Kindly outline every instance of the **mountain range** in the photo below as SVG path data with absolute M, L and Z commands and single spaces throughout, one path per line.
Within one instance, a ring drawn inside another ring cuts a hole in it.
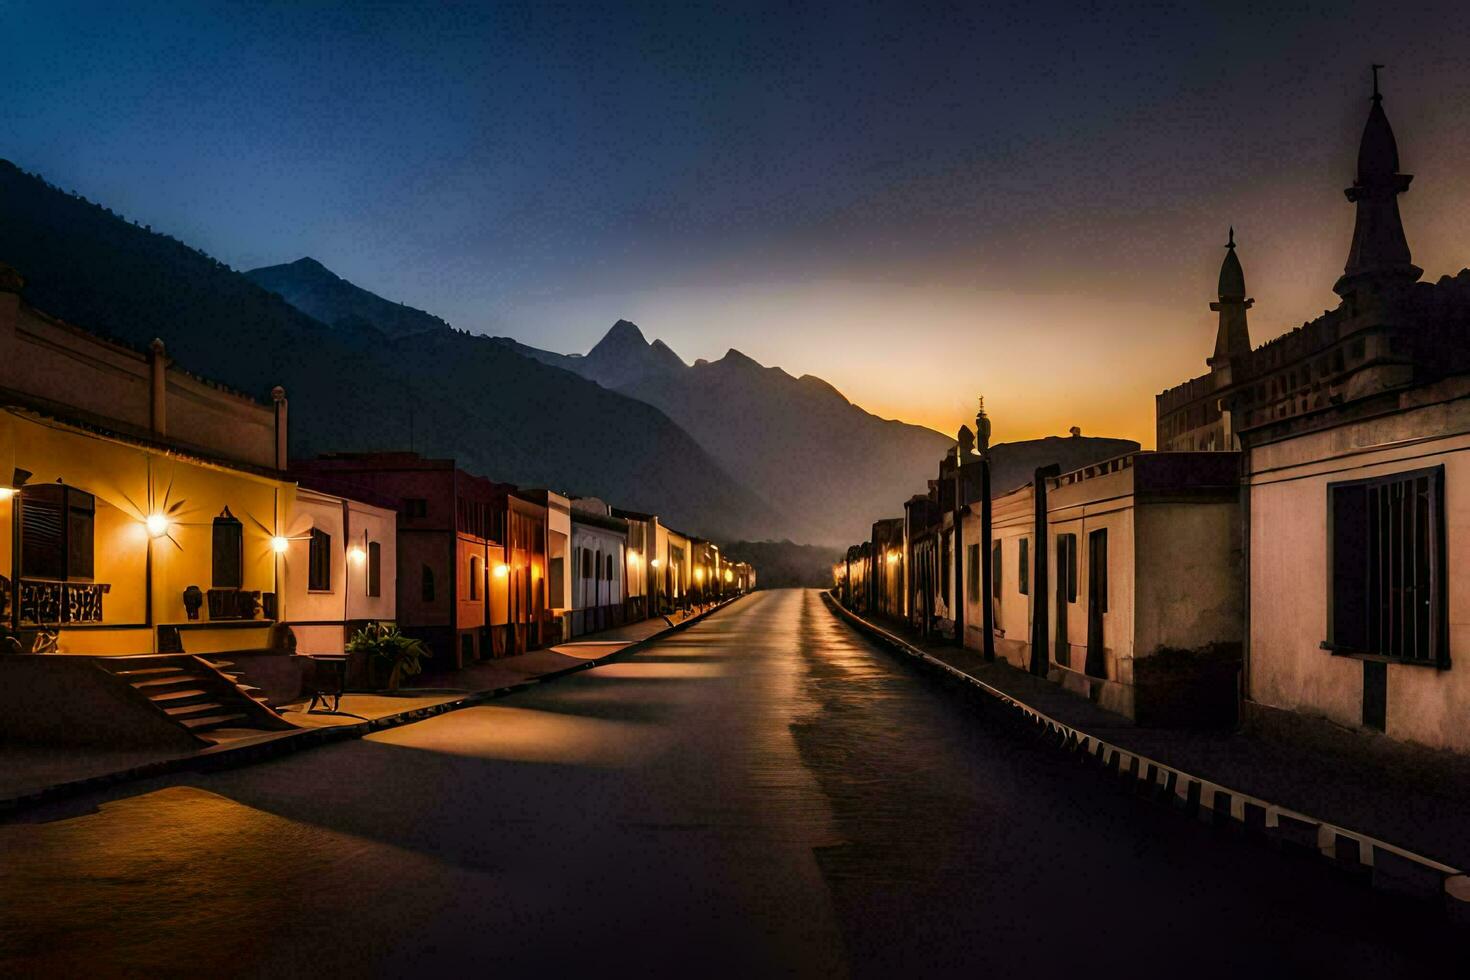
M 517 354 L 499 342 L 458 331 L 426 315 L 358 292 L 348 283 L 333 287 L 364 302 L 324 321 L 309 315 L 244 275 L 203 253 L 0 161 L 0 260 L 25 276 L 24 299 L 49 314 L 142 350 L 155 336 L 165 340 L 169 354 L 187 369 L 267 401 L 272 385 L 284 385 L 291 402 L 292 454 L 412 448 L 427 455 L 455 457 L 465 468 L 499 480 L 603 497 L 628 508 L 661 513 L 675 526 L 715 538 L 767 537 L 785 530 L 780 514 L 728 473 L 693 438 L 658 409 L 574 374 Z M 418 321 L 434 323 L 422 332 L 404 325 Z
M 662 340 L 648 341 L 636 324 L 620 319 L 586 355 L 556 353 L 513 340 L 468 334 L 429 312 L 393 302 L 338 276 L 312 257 L 241 273 L 201 252 L 0 161 L 0 259 L 26 276 L 26 300 L 48 313 L 142 349 L 157 335 L 185 368 L 260 397 L 280 383 L 292 399 L 292 455 L 405 448 L 457 459 L 463 467 L 499 480 L 607 498 L 631 509 L 660 513 L 672 526 L 725 541 L 785 539 L 832 546 L 864 539 L 875 518 L 898 515 L 906 498 L 922 491 L 954 440 L 936 431 L 867 413 L 822 379 L 765 366 L 733 348 L 718 360 L 687 363 Z M 1035 466 L 1056 462 L 1067 469 L 1138 448 L 1136 442 L 1076 437 L 1001 444 L 993 449 L 997 491 L 1028 481 Z

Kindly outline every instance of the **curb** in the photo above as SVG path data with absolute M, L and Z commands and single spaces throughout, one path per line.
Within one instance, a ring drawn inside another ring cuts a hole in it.
M 1376 838 L 1242 792 L 1126 749 L 1059 721 L 1004 692 L 936 658 L 843 607 L 827 592 L 821 593 L 829 609 L 875 639 L 929 669 L 958 680 L 1013 709 L 1033 725 L 1041 737 L 1118 777 L 1129 789 L 1191 815 L 1207 824 L 1230 828 L 1290 851 L 1313 852 L 1333 865 L 1370 882 L 1373 888 L 1422 901 L 1438 903 L 1452 922 L 1470 925 L 1470 874 Z
M 128 782 L 184 772 L 210 772 L 241 767 L 336 742 L 360 738 L 373 733 L 411 724 L 442 714 L 490 702 L 530 688 L 621 659 L 690 626 L 743 598 L 747 593 L 729 599 L 604 656 L 543 674 L 511 685 L 469 693 L 454 700 L 413 709 L 354 724 L 323 728 L 300 729 L 232 746 L 214 746 L 189 755 L 163 759 L 120 770 L 56 784 L 22 795 L 0 800 L 0 822 L 28 808 Z

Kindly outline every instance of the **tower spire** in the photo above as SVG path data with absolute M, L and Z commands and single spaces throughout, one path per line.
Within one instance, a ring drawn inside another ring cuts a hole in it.
M 1219 321 L 1214 355 L 1206 362 L 1217 371 L 1228 367 L 1231 359 L 1249 354 L 1251 347 L 1248 329 L 1247 312 L 1253 305 L 1253 300 L 1247 298 L 1243 270 L 1237 253 L 1233 225 L 1229 229 L 1226 253 L 1220 269 L 1217 292 L 1218 301 L 1210 304 L 1210 309 L 1219 313 Z
M 1378 71 L 1385 66 L 1374 64 L 1371 108 L 1361 137 L 1355 183 L 1345 191 L 1346 198 L 1356 206 L 1356 219 L 1352 242 L 1343 275 L 1334 286 L 1334 291 L 1346 298 L 1365 287 L 1375 290 L 1381 286 L 1411 283 L 1418 280 L 1423 271 L 1413 264 L 1397 204 L 1397 196 L 1408 189 L 1413 175 L 1399 173 L 1399 159 L 1395 137 L 1382 106 Z

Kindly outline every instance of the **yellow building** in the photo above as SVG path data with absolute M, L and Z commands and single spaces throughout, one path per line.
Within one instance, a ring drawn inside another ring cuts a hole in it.
M 283 474 L 287 456 L 287 401 L 279 387 L 268 405 L 175 368 L 158 340 L 146 352 L 131 349 L 50 317 L 21 301 L 22 279 L 0 265 L 0 631 L 9 653 L 73 655 L 0 658 L 8 673 L 3 684 L 24 684 L 38 702 L 89 686 L 123 715 L 126 704 L 150 708 L 196 732 L 218 727 L 279 727 L 287 725 L 262 702 L 296 696 L 303 680 L 291 626 L 305 629 L 304 653 L 340 653 L 347 622 L 357 618 L 393 619 L 395 586 L 392 557 L 397 518 L 393 511 L 301 490 Z M 65 667 L 87 657 L 96 657 L 106 678 Z M 246 685 L 254 669 L 270 679 Z M 13 717 L 0 734 L 24 727 Z

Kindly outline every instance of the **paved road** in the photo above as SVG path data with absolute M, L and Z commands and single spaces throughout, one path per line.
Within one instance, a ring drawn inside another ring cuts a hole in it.
M 815 592 L 761 592 L 630 659 L 503 701 L 245 770 L 126 787 L 0 828 L 0 973 L 419 976 L 436 969 L 550 977 L 593 968 L 607 975 L 757 976 L 780 975 L 1119 975 L 1412 975 L 1451 953 L 1437 925 L 1349 885 L 1326 869 L 1238 841 L 1131 798 L 1020 730 L 1000 708 L 968 701 L 911 673 L 831 616 Z

